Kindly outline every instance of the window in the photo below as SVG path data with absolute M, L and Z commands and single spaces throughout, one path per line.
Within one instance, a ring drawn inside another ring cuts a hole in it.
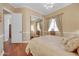
M 37 24 L 37 30 L 40 31 L 41 31 L 39 21 Z
M 38 21 L 36 24 L 36 27 L 33 23 L 31 26 L 31 31 L 35 32 L 35 26 L 37 31 L 41 31 L 40 27 L 40 23 Z
M 36 31 L 34 29 L 34 25 L 31 25 L 31 31 L 35 32 L 33 31 Z
M 56 20 L 57 19 L 53 18 L 50 23 L 49 26 L 48 32 L 49 31 L 59 31 L 56 23 Z

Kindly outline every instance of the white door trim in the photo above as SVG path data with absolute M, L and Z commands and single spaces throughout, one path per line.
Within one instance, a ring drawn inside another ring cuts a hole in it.
M 3 10 L 5 10 L 10 13 L 12 14 L 15 13 L 10 10 L 6 8 L 3 8 Z

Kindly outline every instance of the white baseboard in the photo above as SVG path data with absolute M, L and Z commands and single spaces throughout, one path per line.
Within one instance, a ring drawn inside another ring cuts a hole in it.
M 10 39 L 6 39 L 4 40 L 5 42 L 9 40 Z
M 29 41 L 24 41 L 21 43 L 29 43 Z
M 10 42 L 13 43 L 28 43 L 30 41 L 23 41 L 21 42 Z

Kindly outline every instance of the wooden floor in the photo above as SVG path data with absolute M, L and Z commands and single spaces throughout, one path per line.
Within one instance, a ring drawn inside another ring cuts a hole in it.
M 26 43 L 11 43 L 8 41 L 6 42 L 4 42 L 4 56 L 32 56 L 32 54 L 31 53 L 27 54 L 25 51 L 25 49 L 27 45 Z

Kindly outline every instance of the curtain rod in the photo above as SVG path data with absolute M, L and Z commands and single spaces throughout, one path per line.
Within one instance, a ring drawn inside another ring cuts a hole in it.
M 63 15 L 65 13 L 62 13 L 52 16 L 53 18 L 60 15 Z
M 53 16 L 48 17 L 48 19 L 55 18 L 56 16 L 63 15 L 65 13 L 61 13 Z

